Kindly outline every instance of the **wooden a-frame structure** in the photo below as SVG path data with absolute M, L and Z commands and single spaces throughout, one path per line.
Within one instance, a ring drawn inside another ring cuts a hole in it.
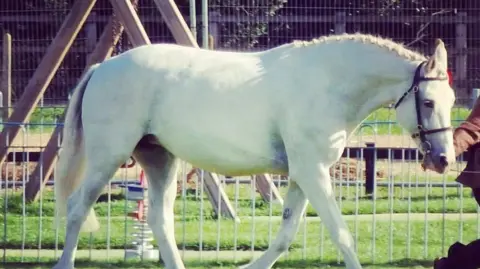
M 97 0 L 76 0 L 66 18 L 27 85 L 7 122 L 26 122 L 34 110 L 75 39 L 95 4 Z M 125 30 L 131 43 L 135 46 L 150 44 L 149 38 L 135 10 L 138 0 L 109 0 L 114 10 L 113 14 L 104 29 L 94 50 L 88 57 L 86 71 L 92 64 L 99 63 L 111 56 L 112 52 L 122 33 Z M 37 199 L 39 192 L 43 187 L 53 171 L 54 165 L 57 159 L 59 147 L 58 143 L 61 133 L 61 128 L 57 126 L 54 131 L 43 152 L 36 168 L 32 173 L 25 189 L 26 201 L 33 201 Z M 161 14 L 177 43 L 183 45 L 198 47 L 197 43 L 173 0 L 154 0 Z M 215 174 L 204 172 L 205 187 L 208 196 L 217 214 L 238 220 L 234 211 Z M 0 148 L 0 166 L 5 162 L 11 146 L 20 131 L 20 125 L 6 125 L 0 135 L 0 141 L 4 142 L 4 146 Z M 262 196 L 266 198 L 265 193 L 273 193 L 268 199 L 282 201 L 277 189 L 267 175 L 261 175 L 257 180 L 262 180 Z M 201 171 L 197 168 L 197 174 L 200 179 Z

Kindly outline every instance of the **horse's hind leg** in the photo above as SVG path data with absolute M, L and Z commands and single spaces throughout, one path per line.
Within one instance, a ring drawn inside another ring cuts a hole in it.
M 86 141 L 85 152 L 86 170 L 80 185 L 70 196 L 67 203 L 67 222 L 65 243 L 62 256 L 53 269 L 73 269 L 74 265 L 75 253 L 77 246 L 80 229 L 92 207 L 111 178 L 122 163 L 129 157 L 137 141 L 130 143 L 133 145 L 127 145 L 123 143 L 122 147 L 115 143 L 115 139 L 104 139 Z
M 149 206 L 149 213 L 147 217 L 147 221 L 155 236 L 158 244 L 161 256 L 166 268 L 171 269 L 183 269 L 184 265 L 178 250 L 174 234 L 174 204 L 177 192 L 177 180 L 176 178 L 178 166 L 178 159 L 173 155 L 162 147 L 156 144 L 145 143 L 143 139 L 137 146 L 133 154 L 134 158 L 139 162 L 146 174 L 148 182 Z
M 276 262 L 283 252 L 285 252 L 291 244 L 298 230 L 301 218 L 305 210 L 307 203 L 307 199 L 300 187 L 294 181 L 290 181 L 288 191 L 284 202 L 283 217 L 281 227 L 277 234 L 275 241 L 271 245 L 265 253 L 251 264 L 241 267 L 245 269 L 252 268 L 265 269 L 270 268 Z

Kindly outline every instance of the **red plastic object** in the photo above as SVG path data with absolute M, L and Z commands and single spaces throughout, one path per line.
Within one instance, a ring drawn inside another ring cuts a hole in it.
M 451 72 L 452 71 L 447 70 L 447 74 L 449 83 L 452 87 L 453 84 L 453 76 Z

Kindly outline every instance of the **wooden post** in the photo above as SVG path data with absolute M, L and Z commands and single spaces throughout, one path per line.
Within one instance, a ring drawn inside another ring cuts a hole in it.
M 460 21 L 456 25 L 456 35 L 455 44 L 456 48 L 459 53 L 455 59 L 455 77 L 454 82 L 460 82 L 464 81 L 467 77 L 467 28 L 466 24 L 462 22 L 462 19 L 466 18 L 467 14 L 464 12 L 459 12 L 457 15 Z
M 8 120 L 9 122 L 24 123 L 30 116 L 64 58 L 94 5 L 97 0 L 77 0 L 74 4 L 71 11 L 63 23 L 59 31 L 49 47 L 45 55 L 29 81 L 22 95 Z M 4 127 L 0 135 L 0 143 L 4 143 L 0 148 L 0 167 L 6 159 L 10 147 L 20 131 L 20 125 L 10 125 Z
M 366 178 L 365 187 L 365 192 L 367 196 L 373 195 L 376 189 L 376 165 L 377 157 L 376 159 L 377 154 L 375 146 L 375 143 L 366 143 L 366 148 L 364 152 L 365 166 L 365 174 Z M 375 198 L 375 196 L 372 197 Z
M 147 34 L 138 16 L 132 3 L 128 0 L 110 0 L 111 4 L 113 7 L 116 14 L 118 15 L 122 22 L 129 38 L 129 39 L 133 46 L 139 46 L 149 44 L 151 43 Z
M 259 175 L 255 175 L 255 179 L 256 187 L 258 190 L 263 199 L 268 202 L 275 201 L 276 201 L 282 205 L 283 205 L 283 199 L 282 199 L 279 191 L 275 185 L 274 184 L 271 177 L 267 174 L 263 174 Z
M 209 42 L 208 40 L 209 48 L 210 50 L 214 50 L 215 48 L 215 40 L 213 36 L 211 35 L 209 35 Z
M 61 135 L 62 128 L 58 125 L 54 131 L 40 157 L 40 160 L 34 170 L 31 174 L 25 188 L 25 193 L 26 201 L 29 202 L 37 200 L 39 192 L 45 185 L 53 171 L 54 165 L 58 157 L 57 153 L 60 147 Z M 110 57 L 123 32 L 123 27 L 119 19 L 114 13 L 108 22 L 97 44 L 87 60 L 87 63 L 84 72 L 85 73 L 91 65 L 102 62 Z M 131 0 L 136 4 L 137 0 Z M 64 118 L 65 114 L 60 118 Z
M 5 33 L 3 37 L 3 52 L 1 85 L 0 85 L 2 97 L 2 114 L 1 116 L 2 122 L 9 118 L 11 109 L 11 88 L 12 70 L 11 65 L 12 67 L 12 41 L 10 33 Z
M 178 8 L 173 0 L 154 0 L 161 14 L 164 21 L 165 21 L 177 43 L 181 45 L 191 46 L 195 47 L 199 47 L 192 33 L 189 29 Z

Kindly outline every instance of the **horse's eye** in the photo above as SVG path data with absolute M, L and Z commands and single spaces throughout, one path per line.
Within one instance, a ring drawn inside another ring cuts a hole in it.
M 434 101 L 430 100 L 425 100 L 424 103 L 425 106 L 429 108 L 434 108 Z

